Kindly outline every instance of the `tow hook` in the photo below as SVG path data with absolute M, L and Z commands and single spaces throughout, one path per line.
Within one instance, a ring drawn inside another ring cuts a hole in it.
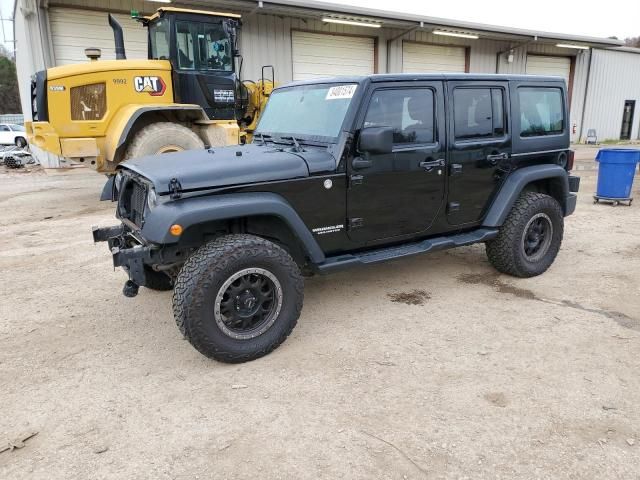
M 127 280 L 123 288 L 123 292 L 124 296 L 131 298 L 136 297 L 139 291 L 139 285 L 137 284 L 131 280 Z

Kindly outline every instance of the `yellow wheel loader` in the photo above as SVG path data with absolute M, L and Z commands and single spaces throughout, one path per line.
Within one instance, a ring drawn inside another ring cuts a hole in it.
M 148 29 L 148 60 L 126 60 L 122 28 L 113 16 L 109 15 L 109 23 L 114 32 L 116 60 L 99 61 L 100 49 L 88 48 L 84 53 L 91 59 L 87 63 L 55 67 L 35 73 L 31 86 L 33 121 L 26 124 L 30 145 L 109 175 L 121 161 L 144 155 L 242 143 L 249 139 L 273 86 L 274 67 L 263 66 L 261 81 L 240 81 L 242 59 L 237 48 L 237 38 L 241 15 L 175 8 L 161 8 L 152 16 L 136 18 Z M 270 79 L 265 79 L 265 73 L 270 74 Z

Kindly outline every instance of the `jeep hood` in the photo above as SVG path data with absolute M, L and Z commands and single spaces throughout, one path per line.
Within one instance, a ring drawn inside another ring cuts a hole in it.
M 311 174 L 335 170 L 335 161 L 333 156 L 324 149 L 311 148 L 303 152 L 291 152 L 289 146 L 284 149 L 279 146 L 250 144 L 154 155 L 133 159 L 121 164 L 121 166 L 140 174 L 151 181 L 160 195 L 170 191 L 169 184 L 174 178 L 178 180 L 182 191 L 200 190 L 219 187 L 307 177 Z

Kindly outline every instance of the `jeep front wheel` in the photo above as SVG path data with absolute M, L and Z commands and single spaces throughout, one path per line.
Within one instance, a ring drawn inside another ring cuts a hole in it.
M 206 356 L 223 362 L 236 363 L 252 360 L 264 356 L 279 346 L 291 332 L 297 323 L 303 305 L 303 280 L 298 267 L 289 254 L 278 245 L 253 235 L 235 234 L 221 237 L 204 245 L 187 260 L 176 279 L 173 296 L 173 309 L 176 322 L 181 332 L 197 350 Z
M 548 269 L 553 262 L 559 250 L 563 236 L 563 214 L 560 204 L 553 198 L 544 194 L 533 192 L 524 192 L 517 200 L 501 228 L 497 237 L 486 243 L 486 251 L 490 262 L 500 272 L 523 278 L 539 275 Z

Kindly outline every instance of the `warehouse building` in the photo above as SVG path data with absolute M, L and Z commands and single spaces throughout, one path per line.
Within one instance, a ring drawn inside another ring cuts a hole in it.
M 589 130 L 595 130 L 599 140 L 620 138 L 632 140 L 640 138 L 640 113 L 636 107 L 640 100 L 640 50 L 621 47 L 618 40 L 533 31 L 309 1 L 196 0 L 171 4 L 175 6 L 240 13 L 243 25 L 240 35 L 240 50 L 243 57 L 243 79 L 259 79 L 262 65 L 274 65 L 277 83 L 327 76 L 395 72 L 440 72 L 511 73 L 557 75 L 565 79 L 569 88 L 572 141 L 585 141 Z M 34 72 L 53 66 L 88 61 L 84 54 L 85 47 L 101 48 L 103 60 L 115 58 L 112 32 L 107 23 L 107 12 L 114 13 L 123 26 L 127 58 L 147 58 L 147 30 L 131 18 L 131 10 L 147 15 L 170 1 L 109 0 L 16 0 L 14 18 L 17 63 L 23 109 L 27 117 L 30 110 L 29 79 Z

